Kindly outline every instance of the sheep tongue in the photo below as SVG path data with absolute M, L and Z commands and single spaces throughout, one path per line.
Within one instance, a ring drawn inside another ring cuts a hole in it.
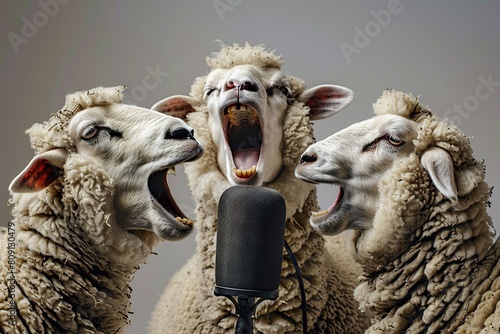
M 259 150 L 253 149 L 245 149 L 241 150 L 236 150 L 233 154 L 233 160 L 237 169 L 248 169 L 257 164 L 259 156 Z

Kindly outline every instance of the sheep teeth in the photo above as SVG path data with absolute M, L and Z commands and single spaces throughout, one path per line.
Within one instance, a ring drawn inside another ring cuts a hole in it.
M 244 178 L 248 178 L 256 174 L 256 167 L 254 164 L 252 167 L 248 169 L 242 170 L 235 168 L 234 167 L 234 172 L 237 177 Z
M 167 171 L 167 175 L 176 175 L 176 173 L 175 166 L 172 166 L 168 168 Z
M 256 111 L 252 108 L 248 106 L 244 105 L 240 105 L 239 108 L 235 105 L 230 105 L 227 110 L 229 119 L 230 127 L 238 126 L 245 122 L 249 124 L 249 125 L 253 125 L 259 122 L 259 120 Z
M 177 217 L 176 216 L 176 220 L 181 223 L 189 225 L 192 225 L 196 222 L 187 218 Z
M 322 210 L 324 211 L 316 212 L 312 212 L 312 216 L 315 217 L 323 216 L 324 215 L 328 213 L 328 210 Z

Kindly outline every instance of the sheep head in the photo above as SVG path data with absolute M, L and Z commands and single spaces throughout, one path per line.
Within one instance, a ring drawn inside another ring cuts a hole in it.
M 323 234 L 336 234 L 348 229 L 356 230 L 355 234 L 357 255 L 365 251 L 366 258 L 390 259 L 404 252 L 411 243 L 412 234 L 426 222 L 432 206 L 440 205 L 442 209 L 460 207 L 460 196 L 468 193 L 484 178 L 482 165 L 473 159 L 468 139 L 463 133 L 450 123 L 437 120 L 428 109 L 423 108 L 412 95 L 390 90 L 385 92 L 374 105 L 376 115 L 372 118 L 352 125 L 323 140 L 312 145 L 305 151 L 296 170 L 296 175 L 306 181 L 314 183 L 328 183 L 338 185 L 340 189 L 337 199 L 331 207 L 321 213 L 314 213 L 310 219 L 312 226 Z
M 93 209 L 97 216 L 104 215 L 108 217 L 104 225 L 110 226 L 108 235 L 96 235 L 94 240 L 102 239 L 105 244 L 117 243 L 123 248 L 131 247 L 131 243 L 139 241 L 150 243 L 158 236 L 164 239 L 178 239 L 188 234 L 193 224 L 179 209 L 172 197 L 166 181 L 167 172 L 174 168 L 176 164 L 197 159 L 202 154 L 202 148 L 193 136 L 193 130 L 181 120 L 150 110 L 120 103 L 123 87 L 100 88 L 68 95 L 64 108 L 42 124 L 35 124 L 27 131 L 36 153 L 31 162 L 10 184 L 11 193 L 32 193 L 36 195 L 56 183 L 61 184 L 53 186 L 64 191 L 62 201 L 72 201 L 76 208 L 65 208 L 69 211 L 75 210 L 77 215 L 86 215 Z M 82 229 L 92 233 L 105 230 L 105 226 L 92 226 L 92 216 Z M 86 208 L 90 205 L 101 207 Z M 68 212 L 59 212 L 63 215 Z
M 221 51 L 207 58 L 207 63 L 213 70 L 205 77 L 198 78 L 192 86 L 191 96 L 172 96 L 156 103 L 152 109 L 182 118 L 187 117 L 190 112 L 199 111 L 208 113 L 208 128 L 216 148 L 217 162 L 220 170 L 232 185 L 245 184 L 260 185 L 273 181 L 282 170 L 283 134 L 284 121 L 289 105 L 296 103 L 305 103 L 310 109 L 310 120 L 329 117 L 349 104 L 354 99 L 354 93 L 345 87 L 330 85 L 323 85 L 304 90 L 303 82 L 299 79 L 285 74 L 281 71 L 282 59 L 262 46 L 251 46 L 247 44 L 242 47 L 236 44 L 232 46 L 224 46 Z

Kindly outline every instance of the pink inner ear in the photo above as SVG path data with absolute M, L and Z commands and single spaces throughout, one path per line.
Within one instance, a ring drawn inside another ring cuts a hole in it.
M 346 98 L 345 94 L 337 93 L 330 88 L 319 88 L 315 93 L 305 104 L 312 109 L 324 109 L 325 106 L 328 106 L 336 108 L 339 104 L 337 100 Z
M 179 118 L 184 119 L 185 119 L 186 115 L 191 112 L 193 112 L 196 110 L 191 105 L 182 99 L 180 98 L 173 98 L 168 100 L 168 101 L 163 107 L 161 111 L 162 112 L 168 115 Z
M 189 111 L 195 111 L 193 107 L 188 103 L 187 103 L 182 99 L 178 98 L 174 98 L 170 100 L 169 101 L 169 102 L 165 109 L 166 112 Z
M 45 188 L 54 182 L 58 178 L 60 174 L 58 168 L 52 165 L 48 160 L 44 159 L 40 159 L 33 163 L 30 167 L 28 171 L 26 171 L 20 180 L 18 186 L 28 188 L 34 190 L 41 190 Z

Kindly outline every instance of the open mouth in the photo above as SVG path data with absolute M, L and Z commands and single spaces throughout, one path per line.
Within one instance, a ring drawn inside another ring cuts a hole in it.
M 249 106 L 237 103 L 230 105 L 224 109 L 224 121 L 226 132 L 226 139 L 231 151 L 234 167 L 233 171 L 236 177 L 243 179 L 250 179 L 257 173 L 256 169 L 259 159 L 261 150 L 263 133 L 262 132 L 261 123 L 256 110 Z
M 344 196 L 344 191 L 342 187 L 341 188 L 340 186 L 338 195 L 335 201 L 328 209 L 318 212 L 312 212 L 310 220 L 312 221 L 310 222 L 317 224 L 323 221 L 333 214 L 340 206 L 341 203 Z
M 155 172 L 148 177 L 148 187 L 150 192 L 152 196 L 161 206 L 165 211 L 176 219 L 179 223 L 190 226 L 194 224 L 194 221 L 189 219 L 184 214 L 180 209 L 174 199 L 170 191 L 167 181 L 167 175 L 174 173 L 174 167 L 171 167 Z

